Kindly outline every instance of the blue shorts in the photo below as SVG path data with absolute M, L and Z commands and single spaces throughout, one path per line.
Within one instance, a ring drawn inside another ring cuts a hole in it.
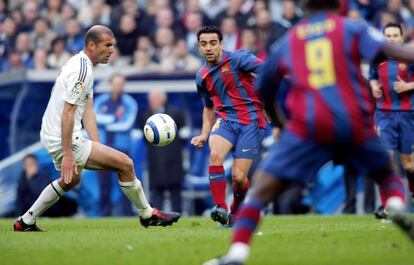
M 376 110 L 374 116 L 378 134 L 386 149 L 392 150 L 396 150 L 404 154 L 410 154 L 414 152 L 414 111 L 388 111 Z
M 257 125 L 245 125 L 237 123 L 238 122 L 225 121 L 218 117 L 211 131 L 211 135 L 219 135 L 226 139 L 233 145 L 232 154 L 234 158 L 241 158 L 254 159 L 259 152 L 260 147 L 265 133 L 265 129 L 261 128 Z
M 389 155 L 383 146 L 379 138 L 376 136 L 368 140 L 361 144 L 354 144 L 350 143 L 346 144 L 321 144 L 308 139 L 303 139 L 286 130 L 282 134 L 280 141 L 271 147 L 270 153 L 260 164 L 259 169 L 270 175 L 279 179 L 311 182 L 321 167 L 328 162 L 333 160 L 350 163 L 360 172 L 367 170 L 373 171 L 383 169 L 389 163 L 390 159 Z

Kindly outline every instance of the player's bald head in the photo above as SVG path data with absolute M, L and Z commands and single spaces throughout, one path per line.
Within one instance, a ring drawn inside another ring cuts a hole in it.
M 306 9 L 314 11 L 321 10 L 336 10 L 338 7 L 339 9 L 340 4 L 339 0 L 303 0 L 303 5 Z
M 114 38 L 114 34 L 113 34 L 112 30 L 105 26 L 101 25 L 95 25 L 90 28 L 85 35 L 85 47 L 87 43 L 91 41 L 95 43 L 96 44 L 100 42 L 101 40 L 101 36 L 104 35 L 108 35 Z

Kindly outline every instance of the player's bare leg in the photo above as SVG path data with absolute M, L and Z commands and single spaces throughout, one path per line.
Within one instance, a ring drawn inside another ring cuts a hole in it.
M 15 231 L 34 232 L 39 232 L 44 231 L 38 227 L 37 228 L 36 222 L 37 218 L 43 214 L 46 210 L 52 206 L 68 191 L 79 184 L 81 179 L 81 172 L 82 171 L 78 170 L 78 174 L 74 174 L 71 183 L 65 183 L 62 176 L 59 179 L 52 182 L 47 186 L 44 189 L 35 202 L 26 213 L 17 219 L 13 227 Z
M 108 170 L 117 172 L 119 183 L 123 192 L 137 209 L 140 217 L 140 221 L 143 226 L 166 226 L 178 221 L 180 214 L 173 212 L 162 212 L 157 209 L 151 207 L 148 202 L 143 189 L 141 183 L 137 178 L 135 174 L 134 165 L 133 161 L 125 154 L 112 148 L 96 142 L 93 142 L 92 146 L 92 150 L 88 160 L 85 166 L 86 169 L 101 170 Z
M 255 173 L 253 185 L 249 191 L 245 201 L 241 206 L 238 216 L 234 226 L 231 246 L 227 254 L 219 259 L 214 259 L 206 262 L 204 265 L 233 264 L 244 264 L 248 257 L 250 249 L 250 243 L 254 231 L 259 224 L 261 218 L 260 213 L 267 203 L 271 201 L 281 193 L 286 185 L 285 182 L 271 176 L 264 172 L 260 171 Z
M 233 146 L 230 142 L 220 135 L 216 135 L 212 134 L 209 139 L 210 155 L 209 177 L 210 189 L 215 207 L 211 210 L 211 218 L 215 221 L 220 223 L 224 225 L 228 223 L 228 208 L 225 200 L 226 194 L 226 181 L 224 169 L 223 164 L 225 158 L 232 148 Z
M 248 190 L 250 186 L 250 182 L 248 178 L 248 173 L 253 161 L 252 159 L 239 158 L 234 160 L 232 171 L 232 177 L 233 197 L 233 201 L 230 208 L 230 212 L 229 217 L 228 224 L 231 228 L 234 224 L 235 220 L 239 206 L 243 201 L 246 196 Z

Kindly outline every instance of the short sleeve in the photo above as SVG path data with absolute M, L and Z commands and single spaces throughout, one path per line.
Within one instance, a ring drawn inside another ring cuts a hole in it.
M 66 76 L 63 76 L 63 84 L 65 89 L 64 98 L 65 101 L 71 104 L 78 104 L 79 100 L 84 93 L 86 88 L 85 79 L 86 81 L 90 70 L 87 65 L 85 58 L 80 58 L 79 64 L 74 66 L 73 70 L 69 72 Z M 92 94 L 88 96 L 93 96 Z
M 379 79 L 378 70 L 378 65 L 374 64 L 370 64 L 369 71 L 369 80 L 377 80 Z
M 195 80 L 198 94 L 200 95 L 202 102 L 204 106 L 209 108 L 213 107 L 213 103 L 207 90 L 203 84 L 201 77 L 201 71 L 198 71 L 196 75 L 196 79 Z
M 253 54 L 252 52 L 244 50 L 239 50 L 234 53 L 235 57 L 236 56 L 238 68 L 243 71 L 248 72 L 253 72 L 257 74 L 260 72 L 264 62 Z

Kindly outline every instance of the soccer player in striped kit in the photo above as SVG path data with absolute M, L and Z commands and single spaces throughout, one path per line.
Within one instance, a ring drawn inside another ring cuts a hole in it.
M 361 74 L 360 65 L 361 60 L 376 61 L 385 56 L 414 61 L 414 52 L 409 49 L 386 42 L 381 33 L 370 27 L 363 21 L 353 22 L 337 15 L 335 11 L 339 5 L 339 0 L 305 0 L 304 5 L 309 15 L 291 29 L 273 48 L 263 67 L 263 71 L 258 78 L 258 86 L 266 112 L 275 125 L 284 128 L 280 140 L 272 149 L 255 173 L 253 185 L 240 209 L 234 228 L 231 246 L 227 254 L 221 258 L 208 261 L 205 265 L 222 264 L 244 264 L 248 257 L 252 235 L 260 220 L 260 212 L 267 204 L 282 192 L 288 182 L 302 180 L 310 180 L 325 163 L 336 158 L 341 162 L 349 162 L 357 169 L 367 171 L 378 183 L 382 202 L 388 210 L 393 221 L 414 240 L 414 222 L 403 214 L 405 206 L 405 187 L 403 181 L 394 172 L 391 160 L 375 132 L 371 116 L 373 111 L 369 91 Z M 274 97 L 277 93 L 281 79 L 289 75 L 290 85 L 287 101 L 287 105 L 290 116 L 286 122 L 279 116 L 274 104 Z
M 396 150 L 400 155 L 401 164 L 407 176 L 409 183 L 409 188 L 413 197 L 414 191 L 414 92 L 414 64 L 409 64 L 405 62 L 387 58 L 381 62 L 371 65 L 370 70 L 370 83 L 373 94 L 376 99 L 375 124 L 380 138 L 393 158 Z M 404 43 L 403 31 L 400 24 L 390 23 L 384 27 L 383 32 L 386 39 L 393 43 L 400 44 Z
M 203 114 L 203 122 L 201 135 L 194 137 L 190 142 L 197 148 L 201 148 L 209 137 L 210 157 L 209 176 L 210 188 L 215 206 L 210 214 L 212 219 L 222 224 L 232 226 L 239 205 L 243 200 L 250 185 L 247 175 L 254 158 L 258 153 L 266 125 L 263 109 L 254 85 L 255 79 L 254 73 L 258 73 L 261 68 L 263 62 L 248 51 L 240 50 L 233 52 L 223 51 L 223 36 L 220 30 L 212 25 L 201 28 L 197 33 L 199 52 L 205 58 L 205 63 L 196 75 L 196 83 L 198 92 L 204 105 Z M 225 199 L 226 191 L 226 182 L 223 164 L 225 157 L 231 152 L 234 158 L 232 170 L 232 185 L 234 193 L 233 200 L 229 213 Z

